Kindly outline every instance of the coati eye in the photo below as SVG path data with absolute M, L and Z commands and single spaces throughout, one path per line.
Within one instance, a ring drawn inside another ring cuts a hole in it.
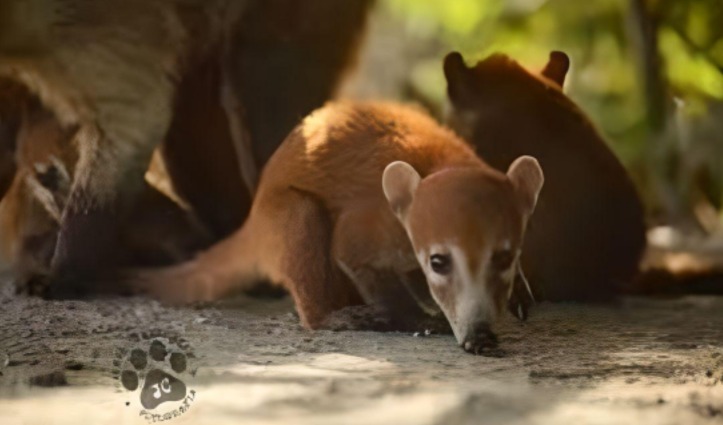
M 499 270 L 505 270 L 509 269 L 513 262 L 515 258 L 514 254 L 511 250 L 507 249 L 502 249 L 494 252 L 491 259 L 491 263 L 494 269 Z
M 449 255 L 435 254 L 430 257 L 430 263 L 433 271 L 438 274 L 442 275 L 446 275 L 450 273 L 451 269 L 451 259 Z

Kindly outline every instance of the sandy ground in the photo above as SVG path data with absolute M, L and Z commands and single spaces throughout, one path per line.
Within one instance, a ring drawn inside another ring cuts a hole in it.
M 117 378 L 121 370 L 128 370 L 127 352 L 134 347 L 146 347 L 154 336 L 188 356 L 189 369 L 178 376 L 195 396 L 188 408 L 171 422 L 223 424 L 457 424 L 627 423 L 670 424 L 723 423 L 723 298 L 691 297 L 664 300 L 626 299 L 617 307 L 539 304 L 526 323 L 508 319 L 498 327 L 502 350 L 499 357 L 481 357 L 463 353 L 451 336 L 419 335 L 396 333 L 306 331 L 301 329 L 289 300 L 258 300 L 243 298 L 204 309 L 168 309 L 142 298 L 57 302 L 13 296 L 7 284 L 1 284 L 0 297 L 0 424 L 141 424 L 162 418 L 141 414 L 139 393 L 123 389 Z M 170 412 L 174 405 L 170 401 L 151 413 Z

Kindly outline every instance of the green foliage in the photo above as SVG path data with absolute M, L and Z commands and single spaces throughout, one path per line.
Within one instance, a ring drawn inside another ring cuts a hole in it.
M 441 72 L 441 58 L 448 51 L 459 50 L 471 61 L 476 61 L 496 51 L 507 53 L 528 68 L 537 69 L 545 65 L 549 50 L 563 50 L 570 55 L 573 65 L 566 90 L 593 118 L 608 136 L 612 146 L 627 164 L 645 162 L 646 120 L 644 92 L 639 69 L 640 65 L 630 32 L 629 2 L 624 0 L 387 0 L 383 3 L 390 14 L 400 19 L 406 31 L 438 45 L 436 53 L 420 60 L 410 77 L 412 83 L 431 103 L 441 104 L 444 100 L 444 82 Z M 706 114 L 709 102 L 723 100 L 723 2 L 719 0 L 657 0 L 647 2 L 651 15 L 659 24 L 659 52 L 664 66 L 663 74 L 671 94 L 685 101 L 686 112 L 695 115 Z

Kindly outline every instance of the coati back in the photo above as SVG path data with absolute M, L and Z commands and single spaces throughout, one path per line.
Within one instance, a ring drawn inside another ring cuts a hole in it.
M 562 52 L 553 52 L 547 65 L 539 75 L 528 72 L 507 56 L 499 54 L 491 56 L 470 68 L 465 65 L 461 54 L 451 53 L 445 58 L 444 67 L 452 109 L 448 121 L 451 127 L 471 143 L 479 155 L 497 169 L 504 170 L 518 155 L 531 155 L 537 158 L 545 170 L 546 180 L 535 215 L 530 221 L 522 258 L 523 268 L 541 298 L 551 300 L 610 300 L 636 274 L 645 243 L 645 231 L 643 207 L 637 192 L 627 173 L 585 114 L 561 91 L 569 65 L 569 58 Z

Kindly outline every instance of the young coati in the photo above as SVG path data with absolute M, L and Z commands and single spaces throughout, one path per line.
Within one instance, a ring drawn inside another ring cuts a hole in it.
M 15 169 L 9 188 L 0 199 L 0 261 L 13 270 L 16 285 L 19 290 L 38 294 L 49 288 L 42 288 L 43 281 L 51 273 L 51 263 L 63 210 L 67 202 L 78 156 L 70 142 L 76 129 L 62 127 L 52 114 L 31 97 L 15 96 L 13 100 L 19 113 L 17 117 L 17 129 L 13 134 L 13 148 L 3 153 L 9 156 Z M 193 216 L 146 182 L 138 201 L 127 218 L 121 222 L 122 237 L 119 263 L 131 266 L 167 265 L 187 259 L 196 251 L 210 245 L 210 235 L 194 220 Z
M 531 155 L 538 159 L 545 172 L 546 182 L 535 213 L 529 224 L 521 260 L 523 269 L 540 298 L 550 300 L 608 300 L 636 274 L 645 243 L 644 213 L 639 196 L 628 174 L 587 117 L 561 90 L 569 65 L 569 58 L 562 52 L 553 52 L 546 67 L 539 75 L 528 72 L 507 56 L 496 54 L 468 69 L 459 53 L 451 53 L 445 58 L 444 67 L 452 109 L 448 121 L 449 125 L 472 144 L 479 155 L 495 168 L 504 171 L 519 155 Z
M 421 311 L 409 288 L 426 287 L 450 324 L 459 344 L 472 353 L 492 343 L 491 325 L 510 297 L 520 297 L 521 285 L 513 285 L 518 271 L 517 262 L 527 221 L 533 211 L 544 177 L 536 160 L 526 156 L 518 158 L 504 174 L 489 167 L 461 140 L 417 109 L 386 103 L 332 103 L 312 113 L 288 136 L 265 167 L 249 217 L 240 230 L 186 264 L 166 269 L 143 272 L 131 278 L 132 289 L 151 294 L 167 302 L 186 302 L 216 300 L 262 276 L 285 287 L 293 297 L 303 325 L 312 329 L 323 327 L 332 312 L 362 302 L 380 307 L 389 314 L 407 314 L 415 308 Z

